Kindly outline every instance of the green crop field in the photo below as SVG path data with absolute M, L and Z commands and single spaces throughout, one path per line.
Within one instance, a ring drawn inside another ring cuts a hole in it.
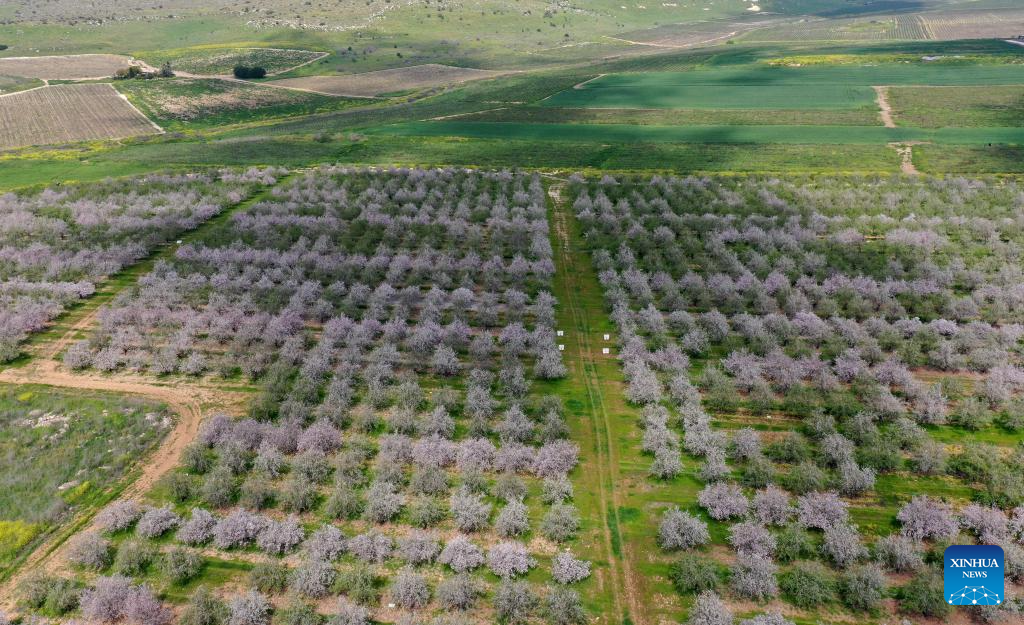
M 849 126 L 777 125 L 766 126 L 750 125 L 726 126 L 676 126 L 589 124 L 551 124 L 439 121 L 435 122 L 414 122 L 381 127 L 371 132 L 380 134 L 426 136 L 460 136 L 477 138 L 526 140 L 583 141 L 618 143 L 694 143 L 805 144 L 877 144 L 925 141 L 940 144 L 1024 144 L 1024 128 L 1003 128 L 995 127 L 926 129 Z
M 752 65 L 746 68 L 703 69 L 689 72 L 657 72 L 612 74 L 600 77 L 557 94 L 543 101 L 544 106 L 574 108 L 641 108 L 774 109 L 836 109 L 862 107 L 874 101 L 871 85 L 1008 85 L 1024 83 L 1024 65 L 994 65 L 974 66 L 967 72 L 963 66 L 938 66 L 918 65 L 907 67 L 896 64 L 875 66 L 812 66 L 800 68 Z

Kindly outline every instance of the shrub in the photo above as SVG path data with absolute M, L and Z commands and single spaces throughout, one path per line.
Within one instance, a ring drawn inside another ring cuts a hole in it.
M 900 607 L 903 611 L 935 618 L 943 618 L 947 616 L 951 609 L 944 596 L 944 590 L 942 577 L 934 571 L 929 570 L 916 574 L 912 580 L 900 588 L 897 595 L 900 602 Z
M 267 72 L 265 68 L 257 66 L 236 65 L 233 69 L 233 74 L 236 78 L 243 79 L 261 79 L 267 76 Z
M 542 519 L 540 528 L 543 535 L 549 539 L 558 542 L 563 542 L 574 538 L 579 530 L 580 520 L 575 506 L 567 503 L 556 503 L 551 506 Z
M 271 594 L 282 592 L 287 586 L 288 578 L 288 568 L 283 565 L 275 563 L 258 563 L 254 565 L 249 574 L 249 582 L 253 587 L 261 592 Z
M 151 508 L 144 513 L 139 520 L 136 527 L 136 533 L 145 538 L 154 538 L 163 534 L 173 528 L 178 526 L 180 522 L 180 517 L 167 507 L 161 508 Z
M 504 581 L 499 585 L 495 595 L 494 606 L 499 622 L 505 625 L 525 625 L 540 603 L 526 582 Z
M 898 534 L 894 534 L 877 539 L 874 547 L 876 560 L 889 570 L 896 572 L 904 572 L 917 570 L 923 566 L 924 562 L 917 544 L 910 538 Z
M 154 558 L 156 553 L 155 549 L 145 542 L 137 540 L 126 540 L 119 547 L 114 562 L 114 571 L 127 576 L 137 576 L 144 572 Z
M 776 536 L 775 558 L 780 562 L 785 563 L 813 556 L 815 551 L 815 545 L 809 533 L 795 523 L 787 526 Z
M 775 597 L 778 593 L 778 586 L 775 574 L 777 567 L 769 560 L 756 556 L 739 556 L 731 569 L 731 586 L 738 595 L 747 599 L 762 601 Z
M 565 588 L 552 588 L 545 599 L 545 607 L 546 621 L 555 625 L 585 625 L 588 620 L 578 593 L 576 591 Z
M 581 581 L 590 576 L 590 562 L 575 558 L 572 554 L 567 551 L 561 551 L 552 558 L 552 576 L 555 581 L 562 584 L 569 584 Z
M 812 563 L 799 563 L 791 570 L 780 576 L 779 587 L 790 602 L 799 607 L 807 609 L 812 609 L 832 601 L 834 597 L 834 583 L 827 571 L 822 566 Z
M 525 574 L 536 565 L 536 561 L 530 556 L 525 546 L 520 543 L 508 541 L 495 544 L 488 552 L 487 561 L 489 569 L 497 576 L 503 578 L 510 578 Z
M 669 566 L 669 577 L 677 591 L 683 594 L 691 594 L 715 589 L 720 581 L 719 569 L 715 562 L 707 557 L 695 554 L 684 554 Z
M 881 602 L 885 594 L 886 584 L 885 576 L 877 566 L 871 565 L 861 565 L 851 569 L 842 576 L 839 586 L 840 594 L 845 605 L 852 610 L 859 611 L 869 611 L 875 609 Z
M 143 512 L 142 508 L 135 502 L 130 500 L 120 500 L 110 504 L 97 515 L 95 521 L 102 531 L 113 533 L 124 530 L 132 526 L 142 516 Z
M 189 601 L 179 617 L 178 625 L 222 625 L 227 619 L 229 614 L 227 606 L 219 599 L 210 593 L 206 587 L 200 586 L 192 595 Z
M 410 568 L 406 567 L 399 571 L 391 585 L 391 596 L 396 604 L 403 609 L 413 610 L 425 607 L 430 599 L 430 590 L 425 577 L 416 573 Z
M 319 560 L 314 560 L 305 563 L 296 568 L 290 573 L 288 583 L 289 589 L 302 596 L 313 598 L 321 598 L 327 595 L 336 577 L 336 571 L 330 563 Z
M 461 573 L 473 570 L 483 565 L 486 560 L 482 549 L 463 536 L 456 536 L 445 545 L 438 558 L 438 562 L 448 565 L 455 573 Z
M 308 557 L 313 560 L 334 561 L 346 550 L 346 541 L 344 536 L 338 528 L 329 524 L 324 524 L 307 539 L 304 544 L 304 549 Z
M 464 574 L 460 574 L 441 581 L 437 589 L 437 600 L 442 609 L 466 611 L 474 606 L 485 591 L 482 586 L 474 577 Z
M 379 593 L 372 570 L 367 565 L 357 565 L 341 571 L 337 578 L 336 589 L 340 592 L 348 596 L 348 598 L 357 603 L 367 605 L 372 605 L 377 603 L 379 599 Z
M 335 616 L 330 619 L 331 625 L 370 625 L 369 611 L 365 608 L 356 604 L 345 598 L 340 598 Z
M 197 576 L 203 566 L 203 558 L 197 554 L 185 549 L 176 548 L 169 551 L 161 556 L 159 567 L 162 575 L 175 584 L 182 584 Z

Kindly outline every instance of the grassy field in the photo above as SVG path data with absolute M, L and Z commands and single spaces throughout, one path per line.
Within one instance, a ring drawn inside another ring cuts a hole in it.
M 258 84 L 215 79 L 179 79 L 175 80 L 121 81 L 115 86 L 137 107 L 152 120 L 168 130 L 183 130 L 199 128 L 214 128 L 237 124 L 259 122 L 269 119 L 294 117 L 339 110 L 357 104 L 349 99 L 264 86 Z
M 4 76 L 0 75 L 0 95 L 4 95 L 36 87 L 42 86 L 42 81 L 36 79 L 13 76 Z
M 519 107 L 503 107 L 461 117 L 467 121 L 514 122 L 538 124 L 561 123 L 600 124 L 657 125 L 664 126 L 719 125 L 878 125 L 878 111 L 872 106 L 849 110 L 804 110 L 748 109 L 725 110 L 717 109 L 607 109 L 585 108 L 557 108 L 541 106 L 523 106 Z
M 139 459 L 160 440 L 170 427 L 170 420 L 163 406 L 140 400 L 97 392 L 65 391 L 43 386 L 20 386 L 0 385 L 0 475 L 3 488 L 0 492 L 0 576 L 6 575 L 24 553 L 43 534 L 57 528 L 74 513 L 106 503 L 119 491 L 119 483 Z
M 576 108 L 699 108 L 724 109 L 838 109 L 868 106 L 874 101 L 871 85 L 1003 85 L 1024 83 L 1024 65 L 976 65 L 968 72 L 957 66 L 910 65 L 889 64 L 880 66 L 815 65 L 807 67 L 786 67 L 758 65 L 736 68 L 708 69 L 690 72 L 656 72 L 609 74 L 566 90 L 543 101 L 544 106 Z
M 324 56 L 324 52 L 307 50 L 255 47 L 196 46 L 197 47 L 139 53 L 139 57 L 155 67 L 169 62 L 174 70 L 201 75 L 216 75 L 231 74 L 235 66 L 239 65 L 263 67 L 270 74 L 277 74 L 314 61 Z
M 966 127 L 1005 126 L 1019 127 L 1024 125 L 1024 86 L 990 86 L 983 89 L 964 87 L 897 87 L 889 89 L 889 100 L 897 124 L 927 128 L 939 128 L 951 126 Z
M 381 134 L 428 136 L 457 136 L 493 139 L 584 141 L 599 143 L 633 143 L 796 144 L 883 144 L 892 142 L 925 141 L 941 144 L 1018 144 L 1024 142 L 1024 129 L 991 127 L 922 129 L 851 126 L 776 125 L 772 126 L 743 125 L 675 126 L 502 123 L 462 121 L 441 121 L 437 122 L 413 122 L 382 127 L 374 131 Z

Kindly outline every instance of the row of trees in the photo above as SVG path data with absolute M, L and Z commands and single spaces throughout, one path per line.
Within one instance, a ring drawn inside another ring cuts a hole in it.
M 254 183 L 275 180 L 271 172 L 256 170 L 202 174 L 155 174 L 132 179 L 50 188 L 41 191 L 0 196 L 0 363 L 17 356 L 18 346 L 28 333 L 37 331 L 75 300 L 93 294 L 96 282 L 139 260 L 159 245 L 192 228 L 248 196 Z
M 683 472 L 682 452 L 703 460 L 698 475 L 706 484 L 692 509 L 668 508 L 658 526 L 658 542 L 667 552 L 683 552 L 669 573 L 680 592 L 700 593 L 689 619 L 694 625 L 734 622 L 722 598 L 724 568 L 705 556 L 691 553 L 712 542 L 705 518 L 731 523 L 727 540 L 737 554 L 725 577 L 732 596 L 762 602 L 778 597 L 805 609 L 840 601 L 853 611 L 874 610 L 886 595 L 887 571 L 921 575 L 920 594 L 900 591 L 905 611 L 944 613 L 941 588 L 936 602 L 927 593 L 935 587 L 924 557 L 926 545 L 972 534 L 975 541 L 1002 543 L 1012 561 L 1021 563 L 1020 507 L 1008 515 L 997 506 L 1024 504 L 1024 488 L 1014 477 L 1024 458 L 969 446 L 953 458 L 924 428 L 949 422 L 976 430 L 994 421 L 1016 429 L 1024 380 L 1018 359 L 1023 326 L 1012 323 L 1017 285 L 1011 260 L 1022 232 L 1017 222 L 1018 190 L 985 183 L 926 181 L 907 189 L 884 179 L 865 182 L 867 190 L 834 181 L 664 179 L 620 181 L 607 177 L 596 183 L 575 177 L 569 186 L 619 335 L 628 401 L 642 407 L 642 450 L 651 456 L 651 477 L 670 481 Z M 870 551 L 848 512 L 848 499 L 871 491 L 879 474 L 908 469 L 926 476 L 945 473 L 988 485 L 987 493 L 957 516 L 941 502 L 916 498 L 899 511 L 902 533 L 880 539 Z M 758 430 L 747 426 L 728 434 L 713 427 L 710 411 L 732 415 L 739 409 L 754 416 L 783 412 L 802 419 L 798 428 L 765 441 Z M 948 371 L 970 369 L 987 373 L 970 397 L 958 383 L 924 384 L 911 371 L 920 365 Z M 889 206 L 889 216 L 875 211 L 868 197 Z M 979 215 L 963 216 L 970 202 L 980 203 Z M 836 210 L 843 203 L 860 207 L 861 214 Z M 893 216 L 913 204 L 922 213 Z M 691 360 L 701 363 L 701 375 L 692 377 Z M 779 615 L 762 615 L 764 622 L 784 622 Z M 780 574 L 778 564 L 796 564 Z
M 84 536 L 78 563 L 107 574 L 137 575 L 147 567 L 121 567 L 162 537 L 173 535 L 174 552 L 259 550 L 274 562 L 253 572 L 247 602 L 256 624 L 270 617 L 258 599 L 288 593 L 299 602 L 280 611 L 308 610 L 308 603 L 341 593 L 337 622 L 364 622 L 380 604 L 380 587 L 399 608 L 421 614 L 439 607 L 457 612 L 477 607 L 488 593 L 484 570 L 502 579 L 490 597 L 501 620 L 518 624 L 533 616 L 564 625 L 586 622 L 578 594 L 568 587 L 590 576 L 590 564 L 567 549 L 582 527 L 569 476 L 579 461 L 559 398 L 531 393 L 534 382 L 566 375 L 555 328 L 555 299 L 549 291 L 553 270 L 544 192 L 537 177 L 444 170 L 371 171 L 324 168 L 274 188 L 267 200 L 247 207 L 141 279 L 137 288 L 100 313 L 100 331 L 68 351 L 64 362 L 74 368 L 134 367 L 154 373 L 244 373 L 261 386 L 246 418 L 211 417 L 183 455 L 183 466 L 165 481 L 166 506 L 148 509 L 122 502 L 98 517 L 103 532 L 135 532 L 114 550 L 105 534 Z M 521 579 L 539 563 L 536 547 L 553 543 L 560 547 L 544 576 L 552 585 L 542 590 Z M 186 518 L 171 510 L 193 508 Z M 147 566 L 164 566 L 163 555 Z

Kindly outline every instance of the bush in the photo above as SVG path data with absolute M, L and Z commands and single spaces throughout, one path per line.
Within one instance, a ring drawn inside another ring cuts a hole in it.
M 670 565 L 669 577 L 677 591 L 682 594 L 688 594 L 697 593 L 708 590 L 714 590 L 720 582 L 720 572 L 716 563 L 705 556 L 694 554 L 685 554 Z
M 799 607 L 807 609 L 815 608 L 829 602 L 834 599 L 834 584 L 825 568 L 818 564 L 804 562 L 798 564 L 791 570 L 781 576 L 779 583 L 780 588 L 790 602 Z
M 547 618 L 546 622 L 556 625 L 585 625 L 588 620 L 578 593 L 576 591 L 564 588 L 552 588 L 545 599 L 545 610 Z
M 900 607 L 903 611 L 934 618 L 943 618 L 947 616 L 951 609 L 944 596 L 944 589 L 942 576 L 933 571 L 925 571 L 918 574 L 908 583 L 899 589 L 898 596 Z
M 153 560 L 156 552 L 154 548 L 142 541 L 136 540 L 127 540 L 121 544 L 117 551 L 113 567 L 116 572 L 128 576 L 137 576 L 144 572 Z
M 376 586 L 376 581 L 371 569 L 365 565 L 358 565 L 344 570 L 339 574 L 335 585 L 335 589 L 345 595 L 354 602 L 365 605 L 373 605 L 379 601 L 379 592 Z
M 281 625 L 318 625 L 322 622 L 322 618 L 311 605 L 293 597 L 286 607 L 276 615 L 275 622 Z
M 842 576 L 839 586 L 840 594 L 845 605 L 852 610 L 859 611 L 868 611 L 877 607 L 881 602 L 885 592 L 886 584 L 885 576 L 877 566 L 871 565 L 862 565 L 851 569 Z
M 251 570 L 249 576 L 249 581 L 252 586 L 261 592 L 270 594 L 282 592 L 286 588 L 288 579 L 288 570 L 285 566 L 274 563 L 258 563 Z
M 798 525 L 794 523 L 784 528 L 777 536 L 775 554 L 776 559 L 780 562 L 785 563 L 809 557 L 815 554 L 815 544 L 810 534 Z
M 201 570 L 203 563 L 203 558 L 199 555 L 185 549 L 176 548 L 169 551 L 161 557 L 159 570 L 165 578 L 176 584 L 181 584 L 195 577 Z
M 537 598 L 532 591 L 529 584 L 524 582 L 504 581 L 499 586 L 494 599 L 494 606 L 499 622 L 505 625 L 522 625 L 528 622 L 529 618 L 536 609 L 539 603 Z
M 556 542 L 562 542 L 574 538 L 579 529 L 580 522 L 575 505 L 567 503 L 554 503 L 543 517 L 540 528 L 545 537 Z
M 73 580 L 41 575 L 33 575 L 19 582 L 17 589 L 19 598 L 19 604 L 30 609 L 43 609 L 52 614 L 62 615 L 75 609 L 78 605 L 80 593 L 80 589 Z
M 205 587 L 200 587 L 193 594 L 188 604 L 179 616 L 178 625 L 222 625 L 228 617 L 228 610 L 226 605 Z
M 238 65 L 233 68 L 233 73 L 236 78 L 243 79 L 261 79 L 267 76 L 267 72 L 265 68 L 257 66 L 252 66 Z

